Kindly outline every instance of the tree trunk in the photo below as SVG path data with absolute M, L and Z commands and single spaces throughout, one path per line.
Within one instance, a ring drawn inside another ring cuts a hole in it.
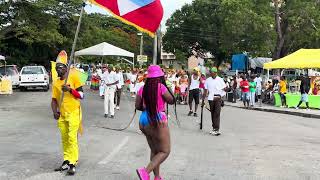
M 275 21 L 277 36 L 277 41 L 275 49 L 273 53 L 273 60 L 275 60 L 281 58 L 281 53 L 284 46 L 285 41 L 285 37 L 284 32 L 282 28 L 283 20 L 281 18 L 279 2 L 278 0 L 273 0 L 273 1 L 275 8 Z

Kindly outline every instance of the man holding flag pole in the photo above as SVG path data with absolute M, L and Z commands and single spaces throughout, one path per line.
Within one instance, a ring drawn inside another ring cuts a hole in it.
M 83 99 L 84 95 L 83 94 L 82 84 L 78 75 L 74 71 L 69 75 L 67 73 L 68 69 L 67 66 L 67 56 L 65 51 L 62 51 L 59 55 L 56 62 L 53 72 L 56 71 L 58 78 L 53 77 L 52 98 L 51 105 L 53 113 L 54 119 L 57 119 L 59 129 L 60 129 L 62 141 L 64 162 L 62 164 L 59 168 L 55 169 L 55 171 L 63 171 L 68 170 L 68 175 L 75 175 L 75 166 L 78 161 L 79 154 L 78 141 L 78 132 L 81 125 L 82 114 L 81 112 L 80 99 Z M 67 76 L 69 76 L 66 83 L 65 82 Z M 62 94 L 64 95 L 62 100 Z
M 58 126 L 60 130 L 61 134 L 63 149 L 63 156 L 64 160 L 62 164 L 59 168 L 55 169 L 55 171 L 63 171 L 68 170 L 67 173 L 69 175 L 73 175 L 77 172 L 75 167 L 78 161 L 79 156 L 78 139 L 78 130 L 82 134 L 81 122 L 82 116 L 80 103 L 80 99 L 83 99 L 83 91 L 82 87 L 83 85 L 80 80 L 80 77 L 75 73 L 71 73 L 71 64 L 74 59 L 74 55 L 82 18 L 84 11 L 85 3 L 83 3 L 82 6 L 73 44 L 71 54 L 69 61 L 67 61 L 67 55 L 65 51 L 62 51 L 59 55 L 56 62 L 55 68 L 58 78 L 54 79 L 53 80 L 52 97 L 51 106 L 53 113 L 54 119 L 58 120 Z

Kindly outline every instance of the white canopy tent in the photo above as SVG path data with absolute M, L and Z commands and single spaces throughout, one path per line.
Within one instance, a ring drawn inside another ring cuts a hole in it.
M 105 42 L 98 44 L 88 48 L 80 50 L 75 52 L 75 56 L 82 56 L 86 55 L 97 56 L 116 56 L 129 57 L 133 58 L 133 63 L 132 63 L 134 66 L 134 53 L 132 53 L 130 52 L 115 46 Z
M 0 56 L 0 60 L 5 60 L 5 57 L 1 55 Z
M 254 58 L 249 58 L 249 60 L 251 68 L 256 69 L 257 67 L 262 68 L 263 68 L 263 66 L 264 64 L 272 61 L 272 58 L 258 57 Z

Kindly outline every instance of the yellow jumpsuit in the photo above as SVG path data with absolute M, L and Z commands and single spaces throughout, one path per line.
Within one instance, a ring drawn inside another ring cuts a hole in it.
M 82 118 L 80 102 L 80 99 L 75 98 L 70 92 L 65 92 L 62 104 L 60 108 L 60 117 L 58 120 L 58 126 L 60 130 L 61 134 L 63 150 L 63 155 L 65 162 L 67 159 L 70 163 L 75 165 L 77 162 L 79 157 L 78 138 L 78 132 Z M 62 85 L 64 84 L 64 80 L 56 79 L 53 83 L 52 94 L 52 98 L 56 99 L 59 104 L 60 100 L 62 91 Z M 82 86 L 81 82 L 79 77 L 74 74 L 70 74 L 68 80 L 67 85 L 70 85 L 71 89 L 76 89 Z

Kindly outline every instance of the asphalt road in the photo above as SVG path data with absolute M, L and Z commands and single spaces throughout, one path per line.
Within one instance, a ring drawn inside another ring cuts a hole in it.
M 320 120 L 299 117 L 282 114 L 278 114 L 239 109 L 230 107 L 223 108 L 221 126 L 222 136 L 216 137 L 209 135 L 211 125 L 209 112 L 205 110 L 204 119 L 204 128 L 201 132 L 197 123 L 198 118 L 187 117 L 188 110 L 186 105 L 178 105 L 178 114 L 182 125 L 179 129 L 175 122 L 172 107 L 170 107 L 170 122 L 172 150 L 168 160 L 162 165 L 161 172 L 165 179 L 172 180 L 231 180 L 268 179 L 272 180 L 283 179 L 293 180 L 314 179 L 320 179 Z M 118 128 L 126 125 L 133 116 L 134 100 L 126 95 L 122 96 L 121 111 L 116 111 L 116 119 L 104 119 L 103 114 L 103 100 L 98 97 L 96 93 L 90 91 L 86 91 L 86 98 L 82 103 L 84 113 L 83 117 L 85 134 L 79 138 L 80 148 L 80 160 L 77 170 L 77 174 L 73 177 L 68 177 L 63 173 L 53 171 L 53 169 L 61 164 L 62 160 L 60 137 L 56 122 L 53 118 L 50 108 L 50 92 L 34 91 L 27 92 L 16 92 L 11 96 L 0 96 L 0 179 L 54 180 L 59 179 L 85 179 L 96 180 L 100 179 L 113 180 L 138 180 L 134 169 L 147 165 L 149 154 L 148 147 L 144 136 L 137 133 L 139 112 L 136 116 L 134 123 L 127 130 L 120 132 L 107 130 L 100 127 L 106 126 Z

